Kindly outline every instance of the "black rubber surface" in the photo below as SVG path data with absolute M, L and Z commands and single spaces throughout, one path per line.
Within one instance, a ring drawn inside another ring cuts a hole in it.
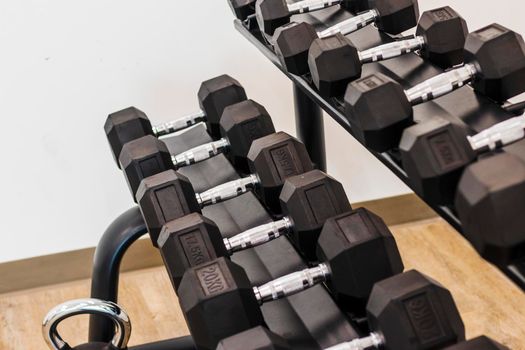
M 358 334 L 323 286 L 319 286 L 282 300 L 267 303 L 262 306 L 263 315 L 270 329 L 277 334 L 287 339 L 295 349 L 318 349 L 355 338 Z M 232 260 L 244 267 L 252 283 L 257 285 L 307 266 L 286 238 L 281 238 L 262 246 L 234 254 Z M 225 238 L 250 228 L 273 220 L 253 194 L 248 193 L 229 201 L 204 208 L 202 214 L 216 222 Z M 222 183 L 239 177 L 224 156 L 220 155 L 204 162 L 180 169 L 180 172 L 189 178 L 197 192 Z M 180 152 L 210 140 L 209 136 L 201 124 L 179 135 L 163 139 L 172 153 Z
M 475 92 L 471 87 L 467 85 L 449 94 L 432 101 L 421 104 L 414 107 L 414 121 L 419 122 L 438 116 L 448 120 L 455 120 L 465 124 L 470 133 L 475 133 L 523 112 L 518 110 L 513 114 L 506 111 L 490 99 Z M 353 135 L 352 126 L 345 116 L 343 106 L 343 96 L 329 99 L 322 98 L 313 85 L 310 76 L 306 75 L 301 77 L 290 74 L 283 69 L 276 56 L 259 31 L 248 28 L 242 22 L 235 20 L 235 28 L 261 51 L 264 55 L 288 76 L 297 88 L 309 97 L 346 130 Z M 397 81 L 406 89 L 443 72 L 440 68 L 429 63 L 413 53 L 381 62 L 366 64 L 363 68 L 363 76 L 372 73 L 382 73 Z M 304 21 L 310 23 L 319 31 L 349 18 L 353 14 L 335 6 L 308 14 L 292 16 L 292 20 L 298 22 Z M 361 50 L 370 48 L 392 41 L 392 37 L 379 32 L 375 26 L 371 25 L 347 36 Z M 399 154 L 396 150 L 383 153 L 378 153 L 370 150 L 370 152 L 382 162 L 404 182 L 411 187 L 409 180 L 401 165 Z M 525 261 L 521 260 L 506 267 L 502 267 L 502 271 L 517 283 L 525 291 Z M 432 208 L 460 232 L 462 232 L 461 223 L 452 206 L 440 206 L 427 202 Z M 525 160 L 525 140 L 522 140 L 506 147 L 502 151 L 512 153 Z M 505 169 L 501 171 L 510 171 Z

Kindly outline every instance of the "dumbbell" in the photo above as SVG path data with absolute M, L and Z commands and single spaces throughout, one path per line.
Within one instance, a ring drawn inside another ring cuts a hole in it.
M 311 45 L 315 39 L 328 37 L 339 33 L 343 35 L 347 35 L 373 23 L 375 23 L 380 30 L 392 34 L 399 34 L 417 25 L 417 21 L 419 17 L 419 12 L 417 0 L 375 0 L 373 3 L 374 8 L 339 23 L 318 33 L 312 25 L 304 22 L 300 23 L 292 22 L 277 29 L 274 34 L 273 41 L 275 52 L 281 63 L 290 74 L 302 75 L 309 72 L 308 61 L 308 53 Z
M 273 35 L 276 29 L 290 22 L 291 15 L 308 13 L 324 9 L 333 6 L 339 5 L 343 8 L 357 12 L 369 9 L 368 0 L 306 0 L 290 3 L 288 3 L 284 0 L 257 0 L 255 10 L 256 17 L 260 30 L 267 35 Z
M 165 123 L 153 126 L 144 112 L 134 107 L 127 108 L 109 115 L 104 126 L 105 132 L 111 148 L 113 156 L 118 165 L 120 166 L 119 159 L 122 148 L 128 142 L 147 135 L 158 137 L 170 134 L 179 131 L 203 121 L 206 121 L 209 132 L 213 137 L 220 137 L 219 121 L 225 107 L 246 100 L 247 98 L 245 91 L 238 81 L 227 75 L 222 75 L 203 82 L 201 85 L 197 95 L 201 111 L 191 115 Z
M 311 261 L 316 260 L 316 243 L 325 222 L 329 218 L 352 210 L 341 183 L 317 169 L 304 174 L 288 178 L 283 187 L 280 198 L 282 210 L 285 215 L 282 219 L 258 226 L 228 238 L 223 238 L 219 229 L 215 223 L 196 212 L 192 214 L 175 210 L 181 206 L 178 202 L 154 207 L 151 203 L 158 203 L 152 191 L 142 197 L 141 208 L 149 213 L 145 217 L 146 222 L 160 217 L 159 212 L 176 213 L 170 221 L 160 220 L 155 221 L 155 229 L 150 234 L 153 240 L 157 237 L 159 247 L 175 290 L 177 290 L 181 279 L 186 269 L 202 264 L 218 257 L 228 257 L 236 252 L 261 245 L 284 235 L 288 235 L 300 251 Z M 165 222 L 160 231 L 158 230 L 160 222 Z
M 459 182 L 455 202 L 455 207 L 462 225 L 463 233 L 482 257 L 498 266 L 503 267 L 514 261 L 525 257 L 525 235 L 523 217 L 525 210 L 525 163 L 523 157 L 513 151 L 512 146 L 505 152 L 486 157 L 466 167 Z
M 224 154 L 229 158 L 236 169 L 242 173 L 248 173 L 249 169 L 247 157 L 250 148 L 253 141 L 264 136 L 275 133 L 275 129 L 271 117 L 263 106 L 251 100 L 247 100 L 229 106 L 225 108 L 220 121 L 220 127 L 223 138 L 196 147 L 171 157 L 176 168 L 187 166 L 204 161 L 220 154 Z
M 228 2 L 232 11 L 237 18 L 242 21 L 247 20 L 251 16 L 255 14 L 255 6 L 256 0 L 228 0 Z
M 428 350 L 439 349 L 465 339 L 465 331 L 461 317 L 450 292 L 433 280 L 417 271 L 411 270 L 376 283 L 371 292 L 367 307 L 368 321 L 370 328 L 373 332 L 368 336 L 332 346 L 324 350 L 358 350 L 372 348 L 378 348 L 390 350 Z M 220 342 L 216 350 L 261 350 L 288 350 L 293 348 L 282 338 L 263 327 L 258 326 L 225 339 Z M 473 349 L 486 349 L 482 347 Z M 453 345 L 450 349 L 456 349 Z M 460 345 L 457 349 L 463 349 Z
M 474 90 L 500 103 L 525 91 L 525 43 L 520 35 L 498 24 L 493 24 L 468 34 L 465 45 L 465 63 L 462 67 L 456 68 L 427 80 L 407 90 L 403 90 L 400 84 L 380 73 L 369 75 L 349 84 L 345 96 L 345 113 L 352 126 L 355 136 L 368 147 L 378 152 L 383 152 L 398 146 L 403 130 L 413 123 L 413 111 L 412 106 L 432 100 L 447 94 L 470 82 Z
M 505 346 L 486 336 L 479 336 L 479 337 L 463 342 L 457 344 L 446 348 L 443 350 L 511 350 Z
M 186 270 L 179 285 L 178 293 L 180 305 L 197 347 L 204 349 L 215 349 L 219 341 L 227 337 L 259 325 L 264 325 L 264 320 L 260 310 L 260 305 L 267 302 L 284 298 L 325 282 L 341 307 L 347 310 L 360 310 L 368 297 L 374 283 L 401 272 L 403 265 L 394 238 L 379 217 L 363 209 L 336 216 L 327 220 L 318 241 L 318 256 L 322 263 L 317 266 L 290 274 L 253 288 L 244 270 L 226 258 L 222 257 Z
M 496 150 L 504 146 L 525 138 L 525 116 L 511 118 L 505 121 L 496 124 L 473 136 L 469 136 L 469 131 L 463 123 L 438 117 L 432 119 L 407 128 L 403 133 L 399 147 L 404 168 L 411 183 L 417 192 L 430 202 L 437 204 L 449 204 L 453 202 L 459 180 L 466 166 L 475 161 L 479 155 Z
M 322 96 L 329 97 L 343 95 L 349 82 L 361 76 L 362 64 L 390 59 L 419 50 L 421 56 L 440 67 L 445 69 L 463 63 L 463 50 L 468 30 L 466 22 L 459 14 L 450 7 L 447 6 L 424 12 L 419 21 L 416 31 L 415 37 L 397 41 L 368 49 L 359 52 L 350 39 L 339 33 L 334 36 L 314 40 L 309 50 L 308 63 L 314 84 Z
M 286 178 L 312 170 L 313 166 L 305 147 L 300 141 L 283 132 L 279 132 L 265 136 L 254 141 L 247 156 L 249 167 L 252 172 L 249 176 L 220 185 L 199 194 L 198 199 L 201 206 L 218 203 L 238 196 L 252 189 L 268 207 L 278 213 L 278 196 Z M 147 137 L 127 143 L 123 149 L 120 159 L 131 192 L 135 195 L 142 179 L 159 173 L 174 168 L 170 153 L 163 142 L 148 135 Z

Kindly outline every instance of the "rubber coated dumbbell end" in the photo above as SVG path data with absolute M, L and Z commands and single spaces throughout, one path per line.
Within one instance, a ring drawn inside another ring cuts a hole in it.
M 157 242 L 164 224 L 172 220 L 177 219 L 194 212 L 200 212 L 200 208 L 195 195 L 193 187 L 188 179 L 183 175 L 172 170 L 168 170 L 149 177 L 142 180 L 136 194 L 136 198 L 144 218 L 152 242 L 154 246 L 158 246 Z
M 123 171 L 134 200 L 136 201 L 135 196 L 139 187 L 141 180 L 148 177 L 173 168 L 173 164 L 170 152 L 165 144 L 155 136 L 149 135 L 134 140 L 127 143 L 123 147 L 119 158 L 119 162 Z
M 466 168 L 460 180 L 455 201 L 455 206 L 462 223 L 465 235 L 479 253 L 486 259 L 499 266 L 504 266 L 516 259 L 525 256 L 525 233 L 521 218 L 525 209 L 525 164 L 521 157 L 506 152 L 490 156 L 473 163 Z
M 239 332 L 261 325 L 265 324 L 259 305 L 254 295 L 252 286 L 243 268 L 226 258 L 219 258 L 211 262 L 186 271 L 181 281 L 179 291 L 179 301 L 194 340 L 199 349 L 214 350 L 220 340 Z M 214 314 L 213 318 L 204 316 Z
M 371 329 L 377 330 L 384 342 L 391 349 L 415 350 L 439 348 L 454 344 L 465 339 L 465 330 L 461 317 L 450 292 L 435 281 L 415 270 L 411 270 L 402 274 L 391 277 L 375 284 L 370 296 L 370 300 L 367 306 L 368 320 Z
M 357 138 L 367 146 L 378 152 L 383 152 L 398 147 L 403 130 L 413 123 L 413 114 L 412 107 L 401 85 L 381 73 L 376 73 L 357 80 L 348 85 L 345 95 L 345 114 L 351 124 L 356 126 L 353 130 Z
M 113 156 L 120 169 L 120 164 L 119 159 L 123 146 L 128 142 L 146 135 L 153 135 L 152 126 L 149 120 L 144 112 L 134 107 L 130 107 L 113 113 L 108 116 L 105 123 L 104 128 Z
M 215 137 L 220 137 L 220 119 L 225 108 L 230 105 L 246 100 L 247 96 L 245 91 L 241 84 L 238 81 L 227 75 L 222 75 L 206 81 L 202 83 L 198 92 L 198 99 L 200 107 L 205 113 L 209 134 Z
M 242 21 L 246 20 L 247 18 L 255 13 L 255 6 L 256 0 L 229 0 L 228 2 L 232 11 L 236 17 Z

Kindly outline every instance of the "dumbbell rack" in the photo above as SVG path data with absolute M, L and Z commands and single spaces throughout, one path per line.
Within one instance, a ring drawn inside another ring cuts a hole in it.
M 326 99 L 319 95 L 313 84 L 309 75 L 299 76 L 288 73 L 282 65 L 264 35 L 259 31 L 255 17 L 251 16 L 246 21 L 234 20 L 234 27 L 292 81 L 295 101 L 297 133 L 299 138 L 304 142 L 314 163 L 321 169 L 326 170 L 326 158 L 322 109 L 349 133 L 353 135 L 352 126 L 345 116 L 342 97 Z M 455 119 L 465 123 L 473 132 L 478 132 L 498 122 L 516 116 L 468 87 L 464 87 L 438 99 L 414 107 L 414 121 L 421 122 L 439 116 L 449 120 Z M 380 72 L 399 82 L 407 88 L 443 72 L 441 69 L 425 61 L 417 55 L 413 53 L 381 62 L 363 65 L 363 75 Z M 297 22 L 306 22 L 311 24 L 319 31 L 352 17 L 352 13 L 335 6 L 307 14 L 296 15 L 291 19 Z M 371 25 L 347 36 L 361 50 L 387 43 L 395 39 L 381 32 Z M 406 173 L 403 169 L 398 151 L 380 153 L 368 150 L 408 186 L 412 188 Z M 525 291 L 525 259 L 500 269 L 521 288 Z M 452 206 L 439 206 L 427 202 L 427 204 L 459 232 L 462 233 L 462 225 Z M 525 160 L 525 139 L 504 148 L 505 152 L 511 153 Z

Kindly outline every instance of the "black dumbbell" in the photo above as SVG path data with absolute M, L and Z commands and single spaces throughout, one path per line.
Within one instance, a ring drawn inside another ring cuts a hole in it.
M 455 202 L 455 207 L 459 216 L 465 237 L 469 240 L 482 257 L 501 267 L 505 266 L 514 261 L 525 257 L 525 234 L 523 216 L 525 209 L 525 163 L 522 157 L 509 152 L 510 148 L 508 151 L 484 158 L 466 167 L 459 182 Z
M 415 37 L 401 40 L 368 49 L 360 52 L 350 40 L 340 33 L 327 38 L 314 40 L 309 50 L 308 63 L 314 84 L 322 95 L 328 97 L 343 95 L 348 83 L 361 76 L 362 64 L 386 60 L 416 51 L 419 51 L 422 57 L 442 68 L 452 67 L 463 62 L 463 50 L 468 30 L 466 22 L 459 14 L 450 7 L 444 7 L 424 12 L 421 17 L 418 24 Z
M 352 126 L 355 136 L 368 147 L 378 152 L 383 152 L 398 146 L 403 130 L 413 123 L 413 106 L 445 95 L 469 83 L 478 92 L 498 102 L 502 102 L 525 91 L 525 43 L 520 35 L 498 24 L 493 24 L 469 34 L 465 44 L 465 64 L 461 67 L 448 71 L 423 82 L 405 91 L 400 84 L 380 73 L 370 75 L 349 84 L 345 96 L 345 113 Z
M 286 177 L 295 175 L 313 169 L 312 165 L 304 145 L 286 133 L 278 132 L 254 140 L 247 156 L 249 167 L 253 174 L 244 178 L 227 183 L 202 193 L 203 205 L 211 204 L 233 198 L 255 187 L 258 193 L 267 204 L 272 202 L 271 195 L 275 194 L 273 202 L 275 202 Z M 120 162 L 131 192 L 134 197 L 141 180 L 169 169 L 176 169 L 173 158 L 163 141 L 151 136 L 146 136 L 130 142 L 125 145 L 121 153 Z
M 525 116 L 519 116 L 496 124 L 473 136 L 469 136 L 469 130 L 462 122 L 451 121 L 438 117 L 405 129 L 399 146 L 403 165 L 411 183 L 417 192 L 431 203 L 440 204 L 449 204 L 453 202 L 459 180 L 465 167 L 476 160 L 479 155 L 497 150 L 504 146 L 525 138 Z
M 287 275 L 257 287 L 251 287 L 247 276 L 243 269 L 226 258 L 222 257 L 186 270 L 180 283 L 178 291 L 179 301 L 194 340 L 198 347 L 204 349 L 214 349 L 222 339 L 259 325 L 265 325 L 259 306 L 263 303 L 284 298 L 325 282 L 342 308 L 353 311 L 362 309 L 372 289 L 374 283 L 401 272 L 403 265 L 394 238 L 381 219 L 364 209 L 360 209 L 327 220 L 318 241 L 318 255 L 323 264 Z
M 210 135 L 216 137 L 220 137 L 219 121 L 225 107 L 246 100 L 247 98 L 245 91 L 238 81 L 227 75 L 222 75 L 206 81 L 202 83 L 198 92 L 198 99 L 201 110 L 197 113 L 172 121 L 154 126 L 153 127 L 145 113 L 134 107 L 127 108 L 109 115 L 104 126 L 105 132 L 108 140 L 115 160 L 120 167 L 118 160 L 123 146 L 128 142 L 147 135 L 158 137 L 173 133 L 206 120 Z
M 308 61 L 308 54 L 311 44 L 318 38 L 325 38 L 339 33 L 346 35 L 356 31 L 370 24 L 375 23 L 379 29 L 391 34 L 399 34 L 417 25 L 417 21 L 419 17 L 419 12 L 417 0 L 375 0 L 373 3 L 373 8 L 354 17 L 350 18 L 324 30 L 317 32 L 313 26 L 304 22 L 300 23 L 292 22 L 277 29 L 274 34 L 273 41 L 275 52 L 281 63 L 289 73 L 300 75 L 305 74 L 309 72 Z
M 289 23 L 292 15 L 314 12 L 329 7 L 338 5 L 351 11 L 358 11 L 369 10 L 368 1 L 362 0 L 306 0 L 290 3 L 288 3 L 284 0 L 257 0 L 255 12 L 258 24 L 261 31 L 269 36 L 273 35 L 277 28 Z
M 251 16 L 255 14 L 255 6 L 256 0 L 228 0 L 231 9 L 235 16 L 242 21 L 247 20 Z
M 479 337 L 463 342 L 457 344 L 446 348 L 443 350 L 510 350 L 509 348 L 501 344 L 486 336 L 479 336 Z M 227 348 L 223 350 L 230 349 Z
M 190 165 L 207 160 L 219 154 L 224 154 L 229 158 L 236 169 L 242 173 L 249 173 L 249 168 L 247 158 L 252 142 L 257 139 L 276 132 L 271 117 L 263 106 L 251 100 L 247 100 L 242 102 L 231 105 L 225 108 L 220 121 L 220 127 L 223 138 L 196 147 L 176 155 L 172 157 L 174 165 L 177 168 Z
M 368 336 L 332 346 L 324 350 L 362 350 L 372 348 L 399 350 L 430 350 L 439 349 L 465 339 L 465 331 L 461 317 L 450 292 L 431 279 L 415 270 L 411 270 L 376 283 L 371 293 L 367 307 L 368 321 L 372 333 Z M 219 343 L 217 350 L 234 350 L 238 349 L 249 350 L 292 350 L 291 346 L 281 337 L 260 326 L 258 326 L 225 339 Z M 486 349 L 484 348 L 466 347 L 465 349 Z M 454 345 L 445 349 L 457 349 Z M 483 342 L 473 342 L 482 346 Z M 458 345 L 457 350 L 464 348 Z
M 150 234 L 152 239 L 156 238 L 175 290 L 177 290 L 184 272 L 188 269 L 222 256 L 226 258 L 236 252 L 264 244 L 287 234 L 301 252 L 311 261 L 316 260 L 316 244 L 323 225 L 328 218 L 349 211 L 351 207 L 341 183 L 317 169 L 304 174 L 288 178 L 283 187 L 280 198 L 282 210 L 285 215 L 282 219 L 258 226 L 228 238 L 223 238 L 219 229 L 212 221 L 197 213 L 190 214 L 186 211 L 177 210 L 181 205 L 175 200 L 162 205 L 154 196 L 154 188 L 142 197 L 143 210 L 146 222 L 154 221 L 154 228 Z M 173 213 L 171 221 L 165 221 L 164 212 Z M 164 222 L 159 236 L 158 225 Z

